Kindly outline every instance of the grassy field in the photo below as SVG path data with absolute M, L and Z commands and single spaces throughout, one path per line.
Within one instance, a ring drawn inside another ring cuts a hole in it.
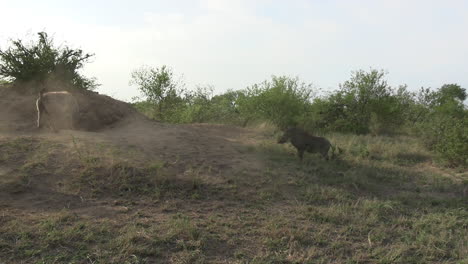
M 434 165 L 432 154 L 424 149 L 416 139 L 407 137 L 377 137 L 334 134 L 326 136 L 344 151 L 336 160 L 327 162 L 312 154 L 307 154 L 301 164 L 292 146 L 275 144 L 275 133 L 267 129 L 255 131 L 256 136 L 237 145 L 235 158 L 244 158 L 252 166 L 244 167 L 227 163 L 226 169 L 179 159 L 150 158 L 137 147 L 88 141 L 73 137 L 60 141 L 30 136 L 0 139 L 0 263 L 313 263 L 468 263 L 468 174 L 455 169 L 444 169 Z

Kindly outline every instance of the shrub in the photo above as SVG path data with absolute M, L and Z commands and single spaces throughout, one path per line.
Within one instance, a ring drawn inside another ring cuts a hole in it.
M 384 78 L 386 74 L 385 72 L 372 69 L 368 72 L 360 70 L 352 73 L 351 79 L 341 84 L 339 90 L 323 98 L 316 99 L 314 103 L 316 112 L 320 117 L 315 121 L 317 125 L 332 131 L 349 132 L 361 134 L 365 134 L 371 132 L 375 134 L 393 132 L 389 128 L 397 129 L 401 125 L 404 118 L 404 113 L 411 95 L 406 90 L 406 86 L 401 86 L 397 89 L 390 87 Z
M 137 107 L 147 113 L 150 118 L 170 122 L 176 122 L 180 121 L 182 112 L 186 105 L 186 101 L 184 97 L 185 85 L 180 79 L 176 80 L 172 69 L 166 66 L 158 67 L 142 67 L 139 69 L 132 72 L 132 78 L 130 82 L 133 85 L 137 85 L 137 87 L 144 97 L 145 101 L 136 103 Z
M 12 47 L 5 50 L 0 50 L 0 77 L 4 79 L 16 82 L 24 82 L 35 81 L 42 83 L 49 79 L 57 81 L 65 82 L 72 85 L 77 88 L 86 89 L 95 89 L 98 85 L 95 79 L 82 76 L 78 71 L 84 66 L 84 63 L 88 62 L 93 55 L 84 53 L 81 49 L 72 49 L 66 46 L 57 48 L 53 46 L 53 40 L 44 32 L 38 32 L 39 38 L 37 42 L 33 42 L 26 46 L 22 40 L 12 40 Z
M 455 84 L 445 84 L 437 91 L 422 90 L 420 97 L 426 98 L 422 102 L 421 107 L 425 109 L 423 116 L 416 125 L 419 133 L 422 137 L 426 146 L 437 153 L 441 161 L 450 166 L 468 166 L 468 111 L 463 102 L 466 98 L 466 90 Z
M 464 118 L 458 118 L 441 115 L 433 118 L 431 121 L 428 121 L 421 125 L 421 130 L 423 137 L 426 146 L 437 153 L 440 161 L 449 166 L 457 166 L 468 167 L 468 112 Z
M 271 81 L 265 81 L 262 83 L 251 86 L 244 92 L 244 96 L 240 96 L 238 101 L 240 112 L 245 118 L 244 126 L 249 121 L 253 119 L 263 119 L 271 122 L 280 128 L 285 128 L 289 126 L 297 126 L 306 114 L 311 102 L 312 92 L 312 85 L 300 82 L 298 78 L 292 78 L 285 76 L 273 76 Z
M 254 85 L 244 90 L 236 91 L 229 91 L 220 95 L 213 96 L 213 86 L 199 87 L 194 91 L 186 90 L 181 82 L 177 82 L 171 69 L 164 66 L 160 68 L 143 68 L 133 72 L 131 84 L 136 84 L 146 100 L 135 103 L 136 108 L 150 117 L 158 120 L 175 123 L 208 122 L 214 122 L 246 126 L 250 121 L 255 120 L 269 121 L 281 128 L 298 124 L 303 120 L 309 106 L 312 91 L 311 86 L 300 82 L 297 78 L 281 77 L 273 76 L 272 80 Z
M 207 122 L 211 120 L 216 119 L 214 111 L 215 111 L 214 106 L 212 102 L 213 88 L 210 86 L 206 87 L 199 87 L 194 91 L 186 92 L 185 95 L 186 106 L 185 110 L 183 114 L 183 121 L 188 122 L 194 122 L 198 123 Z
M 212 97 L 210 101 L 211 105 L 211 112 L 212 114 L 209 120 L 211 122 L 216 122 L 225 124 L 242 125 L 244 120 L 241 115 L 240 112 L 239 102 L 240 98 L 245 97 L 245 94 L 241 91 L 227 91 L 226 93 Z

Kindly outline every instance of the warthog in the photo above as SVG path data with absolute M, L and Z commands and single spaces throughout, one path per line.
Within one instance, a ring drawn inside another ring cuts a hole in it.
M 278 143 L 282 144 L 290 141 L 293 146 L 297 149 L 299 158 L 302 160 L 303 158 L 304 151 L 311 153 L 319 153 L 327 160 L 329 159 L 328 152 L 332 146 L 330 142 L 326 139 L 322 137 L 317 137 L 309 134 L 301 129 L 297 128 L 291 128 L 286 130 L 284 134 L 278 141 Z

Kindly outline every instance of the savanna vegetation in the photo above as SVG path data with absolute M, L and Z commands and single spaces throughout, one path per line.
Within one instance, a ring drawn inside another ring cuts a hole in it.
M 71 86 L 77 89 L 94 89 L 99 86 L 95 78 L 90 78 L 83 75 L 80 72 L 85 63 L 89 62 L 94 55 L 82 52 L 84 50 L 71 48 L 65 45 L 61 46 L 55 46 L 52 38 L 45 32 L 38 32 L 38 41 L 31 41 L 26 43 L 22 39 L 11 40 L 11 46 L 6 49 L 0 49 L 0 81 L 23 85 L 26 83 L 33 83 L 32 87 L 36 88 L 44 86 L 46 82 L 58 82 L 63 85 Z
M 292 126 L 301 127 L 316 134 L 341 133 L 360 135 L 380 135 L 389 136 L 404 135 L 417 137 L 429 149 L 437 153 L 437 160 L 448 166 L 468 167 L 468 111 L 465 102 L 467 95 L 466 89 L 456 84 L 446 84 L 437 89 L 422 88 L 416 92 L 410 91 L 407 86 L 392 87 L 387 83 L 385 71 L 373 69 L 367 71 L 359 70 L 352 73 L 350 79 L 341 84 L 336 90 L 319 96 L 319 90 L 311 84 L 302 83 L 299 79 L 286 76 L 274 76 L 269 80 L 240 90 L 230 91 L 217 95 L 213 95 L 213 89 L 200 87 L 193 91 L 187 90 L 180 80 L 176 81 L 172 70 L 166 66 L 159 68 L 141 68 L 132 74 L 132 81 L 142 93 L 144 99 L 134 103 L 135 107 L 148 116 L 154 119 L 174 123 L 196 123 L 200 122 L 219 123 L 243 126 L 267 121 L 280 129 Z
M 295 263 L 422 263 L 468 263 L 468 175 L 466 171 L 468 155 L 468 113 L 465 103 L 467 91 L 458 84 L 448 84 L 436 89 L 410 90 L 407 86 L 391 87 L 386 80 L 387 72 L 374 69 L 356 71 L 335 90 L 326 92 L 297 78 L 277 75 L 261 83 L 215 95 L 211 86 L 189 89 L 170 67 L 141 67 L 132 73 L 131 82 L 143 95 L 132 104 L 142 113 L 158 122 L 132 122 L 97 132 L 67 131 L 56 133 L 0 133 L 0 263 Z M 97 82 L 78 73 L 91 56 L 79 50 L 54 46 L 45 33 L 39 33 L 39 41 L 26 45 L 18 39 L 8 50 L 0 49 L 0 89 L 21 89 L 21 83 L 37 82 L 47 87 L 51 80 L 60 80 L 77 89 L 92 89 Z M 276 144 L 282 129 L 295 126 L 325 137 L 343 150 L 336 159 L 325 161 L 313 154 L 307 154 L 301 163 L 293 146 Z

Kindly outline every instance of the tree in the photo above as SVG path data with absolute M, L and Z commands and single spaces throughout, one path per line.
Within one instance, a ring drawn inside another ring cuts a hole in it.
M 149 103 L 154 107 L 153 117 L 157 119 L 169 121 L 171 118 L 171 114 L 175 113 L 175 108 L 180 106 L 185 103 L 184 95 L 185 89 L 185 85 L 180 79 L 176 80 L 172 69 L 164 65 L 161 68 L 145 66 L 132 72 L 130 84 L 133 85 L 137 85 L 138 89 Z
M 11 40 L 12 46 L 5 50 L 0 50 L 0 77 L 7 80 L 10 80 L 16 83 L 21 82 L 36 81 L 40 83 L 52 78 L 59 81 L 63 81 L 77 88 L 86 89 L 95 89 L 98 85 L 95 78 L 88 78 L 81 75 L 78 71 L 95 55 L 85 53 L 80 49 L 72 49 L 67 46 L 55 48 L 53 44 L 53 39 L 49 38 L 46 32 L 38 32 L 38 41 L 25 45 L 22 40 Z
M 438 104 L 443 104 L 455 102 L 459 104 L 461 104 L 466 100 L 467 96 L 466 89 L 457 84 L 444 84 L 439 90 L 437 94 L 437 100 Z
M 301 82 L 298 78 L 293 78 L 285 76 L 272 76 L 271 81 L 265 81 L 247 88 L 238 98 L 237 102 L 239 106 L 239 111 L 245 118 L 244 126 L 251 120 L 256 118 L 268 120 L 277 126 L 282 129 L 292 126 L 298 125 L 299 121 L 306 112 L 307 107 L 310 103 L 312 96 L 312 85 Z
M 464 117 L 465 111 L 465 107 L 464 103 L 463 103 L 467 96 L 465 89 L 456 84 L 444 84 L 439 90 L 435 92 L 433 96 L 434 98 L 432 106 L 433 106 L 433 111 L 435 114 L 444 115 L 460 118 Z
M 228 123 L 238 125 L 242 125 L 242 118 L 241 114 L 239 110 L 239 98 L 243 96 L 243 92 L 239 90 L 235 91 L 229 90 L 223 94 L 214 96 L 211 100 L 213 119 L 212 117 L 212 121 L 224 123 Z
M 317 120 L 316 122 L 324 124 L 330 130 L 358 133 L 366 133 L 371 132 L 375 134 L 383 132 L 387 132 L 390 127 L 395 128 L 402 123 L 404 108 L 408 103 L 400 103 L 401 99 L 408 100 L 409 93 L 406 90 L 406 86 L 401 86 L 397 89 L 392 88 L 385 79 L 386 71 L 372 69 L 368 72 L 361 70 L 353 72 L 350 79 L 339 86 L 339 90 L 329 95 L 327 98 L 316 100 L 318 111 L 324 121 Z
M 435 91 L 428 89 L 421 89 L 417 97 L 416 105 L 421 109 L 419 115 L 417 127 L 422 138 L 426 146 L 437 153 L 442 161 L 448 165 L 453 166 L 468 166 L 468 110 L 464 104 L 464 100 L 468 97 L 465 89 L 456 84 L 445 84 Z

